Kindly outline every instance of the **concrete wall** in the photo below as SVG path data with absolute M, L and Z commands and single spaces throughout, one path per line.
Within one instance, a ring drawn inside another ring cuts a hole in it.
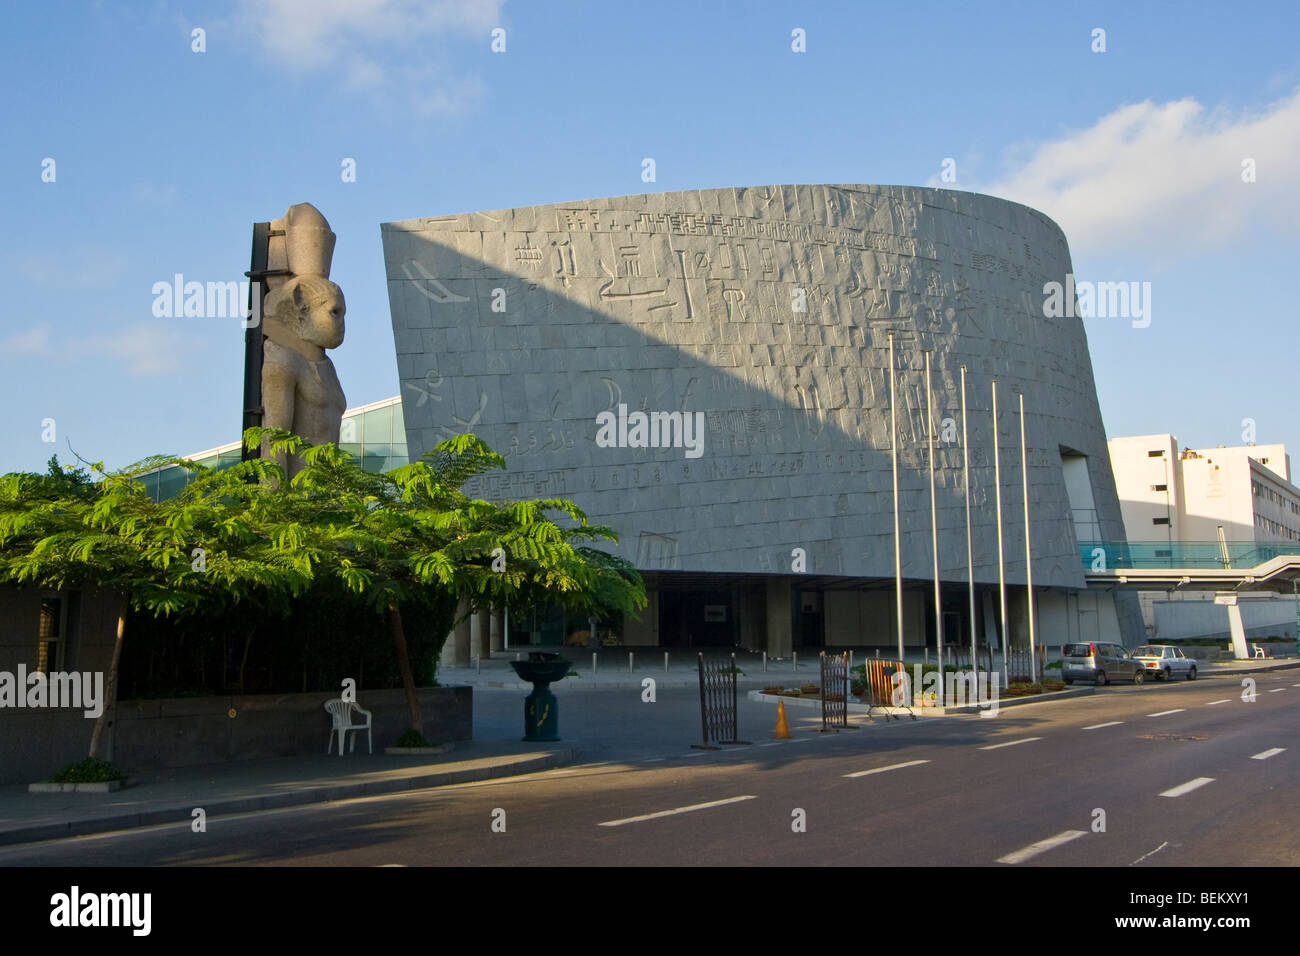
M 781 574 L 795 546 L 807 549 L 808 572 L 889 579 L 893 573 L 887 332 L 895 332 L 904 572 L 911 580 L 929 577 L 931 547 L 925 450 L 923 350 L 932 349 L 936 420 L 960 416 L 959 365 L 967 365 L 976 581 L 996 583 L 990 380 L 1002 388 L 999 419 L 1008 541 L 1022 540 L 1019 427 L 1013 390 L 1025 391 L 1037 585 L 1083 587 L 1061 459 L 1062 446 L 1087 457 L 1100 532 L 1112 541 L 1123 534 L 1082 321 L 1043 317 L 1043 285 L 1072 271 L 1064 235 L 1046 216 L 1014 203 L 966 192 L 877 186 L 772 186 L 633 196 L 386 223 L 382 230 L 398 366 L 410 452 L 416 457 L 444 438 L 472 429 L 507 459 L 508 472 L 475 480 L 469 491 L 493 498 L 558 495 L 574 499 L 593 520 L 619 528 L 620 553 L 644 569 Z M 684 448 L 600 447 L 597 415 L 627 409 L 704 415 L 702 456 L 687 458 Z M 964 515 L 960 441 L 937 445 L 941 576 L 965 580 Z M 1023 583 L 1026 563 L 1012 548 L 1007 563 L 1008 580 Z
M 37 661 L 41 600 L 48 595 L 62 600 L 63 626 L 61 659 L 51 670 L 107 671 L 110 666 L 120 601 L 113 595 L 101 592 L 57 591 L 27 587 L 0 586 L 0 670 L 15 672 L 19 663 L 33 669 Z
M 109 732 L 103 755 L 129 772 L 280 756 L 325 753 L 331 723 L 322 703 L 338 695 L 332 693 L 119 701 L 117 719 Z M 94 722 L 77 711 L 0 710 L 0 784 L 37 782 L 66 764 L 85 757 Z M 472 689 L 468 687 L 418 688 L 426 738 L 435 743 L 472 738 Z M 359 692 L 359 704 L 372 712 L 374 748 L 378 754 L 408 727 L 404 691 L 395 689 Z M 364 732 L 357 745 L 361 753 L 367 748 Z
M 1228 607 L 1214 604 L 1212 597 L 1207 600 L 1157 600 L 1152 602 L 1155 629 L 1151 639 L 1154 643 L 1201 637 L 1229 639 Z M 1289 597 L 1269 599 L 1252 599 L 1241 595 L 1238 603 L 1247 637 L 1282 636 L 1294 636 L 1296 632 L 1296 613 L 1294 600 Z

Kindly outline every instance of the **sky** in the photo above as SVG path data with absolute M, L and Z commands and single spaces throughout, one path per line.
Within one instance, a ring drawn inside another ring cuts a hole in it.
M 901 184 L 972 190 L 1023 202 L 1051 216 L 1067 235 L 1078 280 L 1151 283 L 1149 323 L 1094 317 L 1085 321 L 1104 424 L 1110 437 L 1171 432 L 1187 447 L 1275 441 L 1300 454 L 1295 301 L 1286 290 L 1300 247 L 1300 4 L 1175 3 L 571 2 L 564 0 L 254 0 L 213 3 L 136 1 L 13 5 L 1 40 L 0 269 L 6 292 L 0 318 L 0 471 L 42 470 L 51 453 L 121 466 L 153 454 L 189 454 L 237 439 L 241 418 L 243 331 L 239 319 L 155 316 L 155 282 L 239 280 L 247 269 L 252 223 L 280 217 L 291 203 L 315 203 L 338 236 L 331 277 L 347 295 L 347 340 L 332 356 L 351 407 L 399 392 L 379 227 L 384 221 L 657 191 L 790 183 Z M 655 159 L 656 183 L 641 181 L 644 158 Z M 495 29 L 504 30 L 504 52 L 492 51 Z M 803 30 L 805 52 L 794 52 L 793 30 Z

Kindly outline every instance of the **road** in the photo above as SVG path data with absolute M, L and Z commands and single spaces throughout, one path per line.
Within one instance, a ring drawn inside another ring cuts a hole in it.
M 644 865 L 785 864 L 1061 866 L 1177 866 L 1294 865 L 1300 862 L 1300 670 L 1256 674 L 1256 698 L 1244 702 L 1240 677 L 1105 688 L 1091 697 L 1005 709 L 997 716 L 904 720 L 831 735 L 811 734 L 802 720 L 792 742 L 772 742 L 769 730 L 752 736 L 754 745 L 711 752 L 687 749 L 685 731 L 695 721 L 692 691 L 659 694 L 673 731 L 655 751 L 655 726 L 634 693 L 569 695 L 569 712 L 603 707 L 603 733 L 583 764 L 526 777 L 209 820 L 206 834 L 182 824 L 0 849 L 0 865 L 308 865 L 365 866 L 580 864 Z M 519 705 L 519 694 L 481 695 L 484 708 L 505 721 Z M 621 731 L 637 741 L 634 759 L 612 759 Z M 755 703 L 742 712 L 750 728 L 772 709 Z M 807 826 L 796 833 L 799 810 Z

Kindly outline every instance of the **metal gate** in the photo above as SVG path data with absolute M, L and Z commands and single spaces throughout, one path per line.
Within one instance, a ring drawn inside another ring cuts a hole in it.
M 847 720 L 848 712 L 849 673 L 847 652 L 837 655 L 827 655 L 823 650 L 820 654 L 821 678 L 820 686 L 821 692 L 822 732 L 837 731 L 841 729 L 858 729 L 849 725 Z
M 737 718 L 737 671 L 734 653 L 729 660 L 710 661 L 706 662 L 703 653 L 698 653 L 698 661 L 703 743 L 691 746 L 696 749 L 717 749 L 710 741 L 720 744 L 745 744 L 749 742 L 738 739 Z

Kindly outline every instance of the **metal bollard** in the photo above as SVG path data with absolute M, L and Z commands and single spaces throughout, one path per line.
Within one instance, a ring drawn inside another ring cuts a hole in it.
M 796 672 L 798 666 L 797 653 L 792 651 L 793 668 Z
M 594 677 L 597 672 L 597 653 L 593 651 L 592 656 L 592 673 Z
M 628 657 L 629 673 L 633 673 L 633 661 L 634 653 L 629 651 Z
M 664 667 L 665 673 L 669 673 L 669 652 L 664 652 Z
M 763 651 L 763 671 L 766 673 L 768 669 L 767 651 Z

